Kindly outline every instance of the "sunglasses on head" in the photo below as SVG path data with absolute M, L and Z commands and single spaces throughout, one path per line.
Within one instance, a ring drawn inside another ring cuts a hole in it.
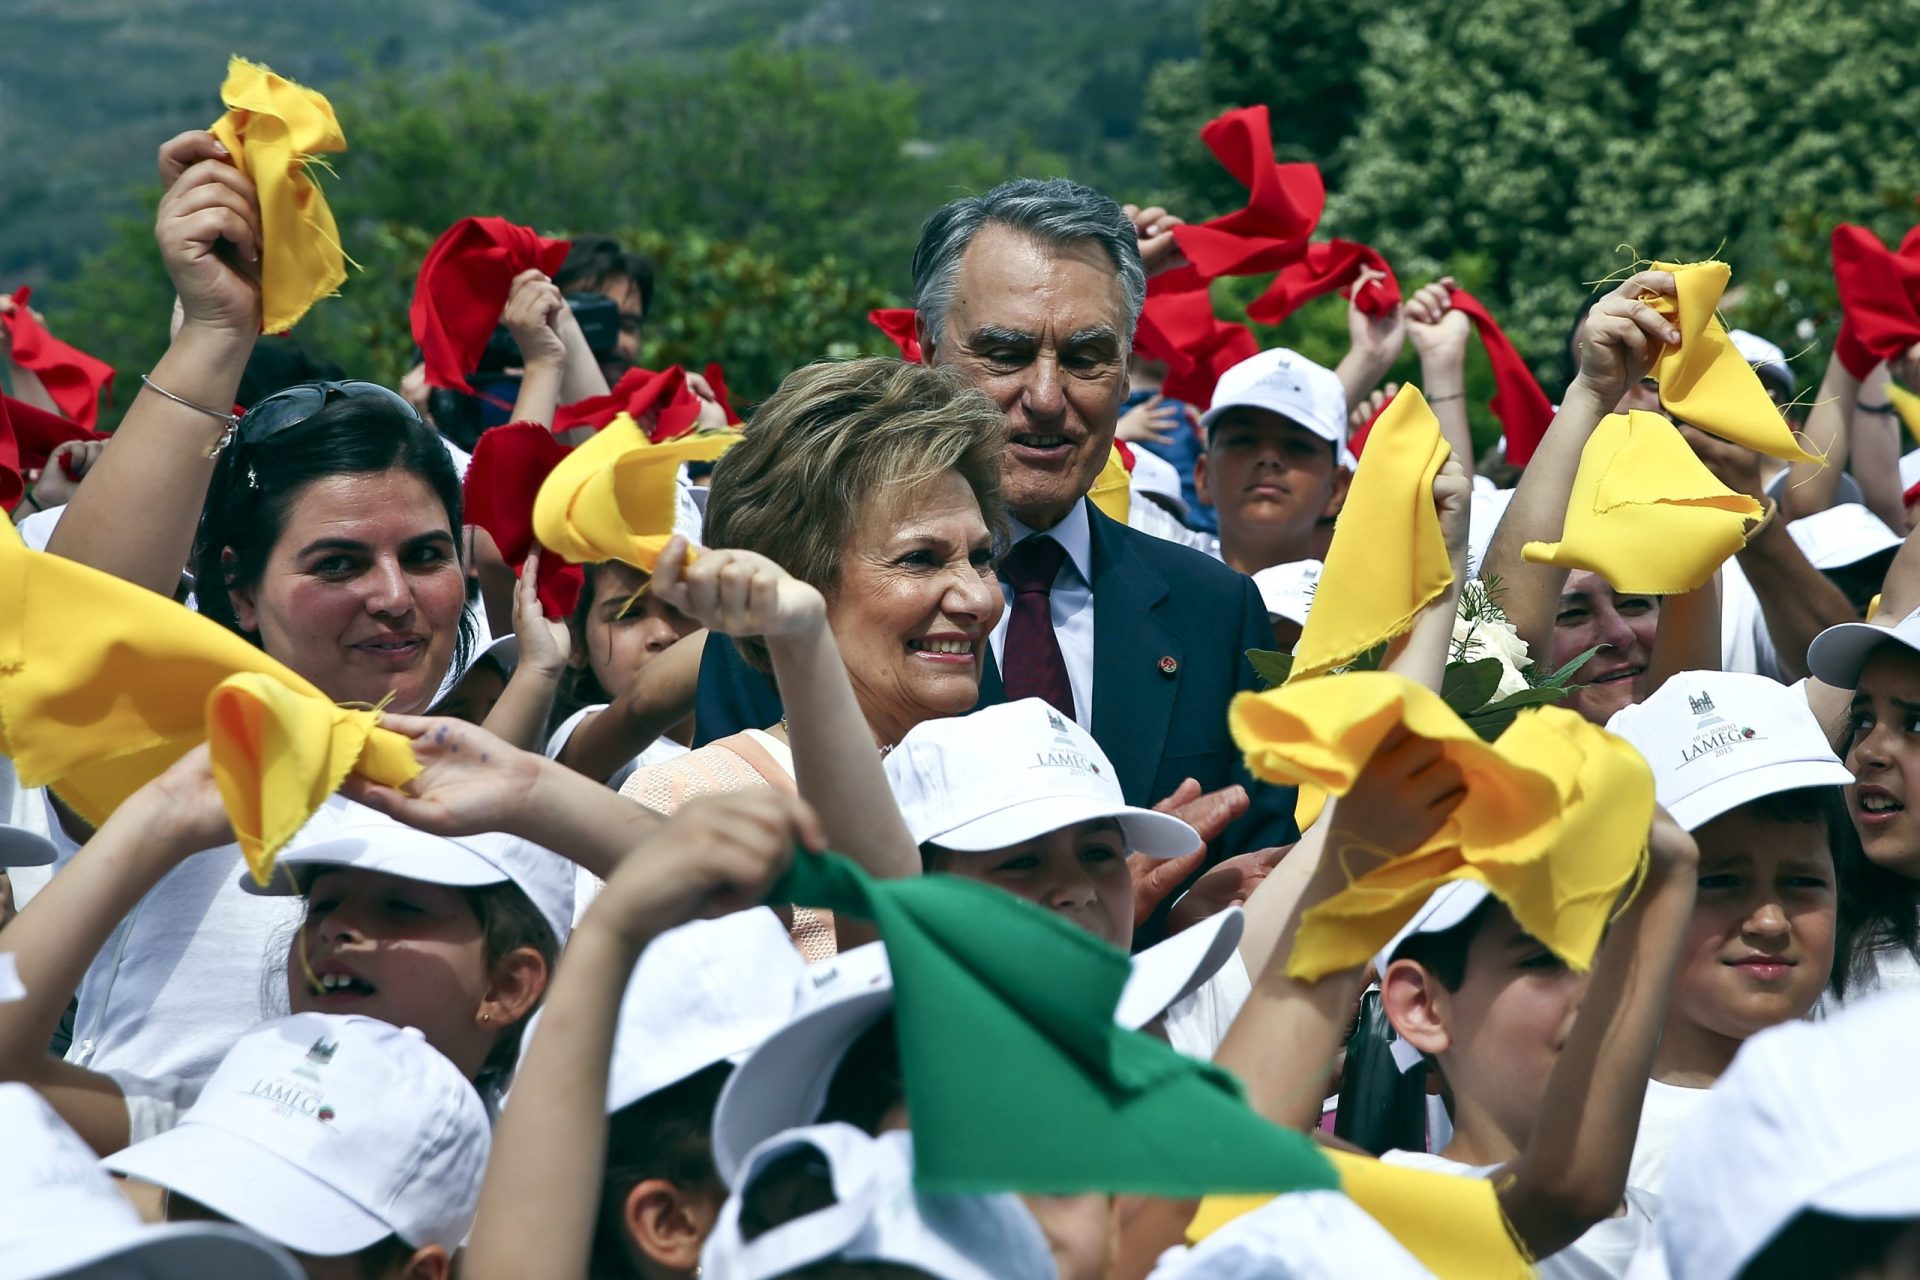
M 243 443 L 256 444 L 308 420 L 335 399 L 372 398 L 382 400 L 402 411 L 415 422 L 420 422 L 419 414 L 401 396 L 386 387 L 366 381 L 348 380 L 312 382 L 289 387 L 268 396 L 249 408 L 239 420 L 237 439 Z

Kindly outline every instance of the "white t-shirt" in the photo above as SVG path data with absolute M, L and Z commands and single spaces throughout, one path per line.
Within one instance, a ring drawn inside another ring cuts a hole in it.
M 1236 949 L 1213 975 L 1195 991 L 1168 1007 L 1163 1017 L 1163 1025 L 1169 1044 L 1184 1056 L 1205 1060 L 1212 1060 L 1232 1021 L 1251 995 L 1251 979 L 1244 961 Z
M 1656 1238 L 1657 1199 L 1634 1189 L 1630 1184 L 1625 1194 L 1626 1212 L 1603 1220 L 1570 1245 L 1536 1264 L 1536 1274 L 1549 1280 L 1614 1280 L 1625 1275 L 1642 1243 Z M 1380 1157 L 1386 1163 L 1458 1176 L 1485 1178 L 1501 1166 L 1472 1166 L 1434 1154 L 1394 1150 Z
M 618 791 L 637 768 L 662 764 L 688 752 L 688 748 L 664 736 L 657 739 L 639 755 L 614 771 L 606 780 L 608 786 Z M 611 704 L 603 703 L 584 707 L 563 721 L 552 733 L 545 749 L 546 758 L 557 759 L 570 738 L 587 716 L 607 709 Z
M 190 1079 L 179 1076 L 146 1077 L 124 1069 L 113 1069 L 105 1072 L 121 1090 L 127 1106 L 129 1125 L 129 1146 L 149 1139 L 177 1127 L 183 1115 L 196 1101 L 205 1084 L 205 1078 Z
M 1781 678 L 1778 656 L 1756 594 L 1735 559 L 1729 558 L 1721 567 L 1721 632 L 1723 655 L 1722 670 Z
M 285 961 L 303 914 L 298 896 L 261 896 L 240 888 L 245 862 L 236 843 L 192 855 L 151 889 L 115 929 L 82 978 L 69 1062 L 101 1072 L 123 1071 L 145 1078 L 175 1077 L 194 1087 L 203 1082 L 240 1034 L 264 1020 L 286 1013 Z M 360 807 L 335 795 L 288 843 L 293 848 L 325 839 Z
M 1873 969 L 1844 996 L 1834 994 L 1830 989 L 1823 993 L 1811 1016 L 1816 1020 L 1830 1017 L 1848 1004 L 1881 992 L 1899 990 L 1920 986 L 1920 962 L 1913 953 L 1902 948 L 1881 949 L 1873 954 Z
M 1710 1094 L 1708 1089 L 1676 1086 L 1649 1080 L 1628 1177 L 1628 1186 L 1656 1196 L 1662 1192 L 1664 1171 L 1675 1135 Z

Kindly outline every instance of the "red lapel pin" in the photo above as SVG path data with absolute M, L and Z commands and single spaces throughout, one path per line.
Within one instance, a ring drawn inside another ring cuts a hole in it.
M 1159 669 L 1163 675 L 1172 676 L 1177 673 L 1179 666 L 1177 659 L 1170 655 L 1160 657 L 1158 664 Z

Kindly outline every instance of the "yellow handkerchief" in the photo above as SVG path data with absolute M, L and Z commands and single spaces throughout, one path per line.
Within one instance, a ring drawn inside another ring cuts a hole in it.
M 293 689 L 266 674 L 248 672 L 224 679 L 206 698 L 206 721 L 214 775 L 238 841 L 256 883 L 268 884 L 276 854 L 352 772 L 397 789 L 420 774 L 408 738 L 377 725 L 378 712 L 344 708 Z
M 1468 1178 L 1387 1164 L 1373 1157 L 1328 1149 L 1322 1151 L 1340 1175 L 1342 1191 L 1379 1224 L 1439 1280 L 1526 1280 L 1534 1274 L 1506 1221 L 1493 1182 L 1484 1178 Z M 1273 1201 L 1271 1196 L 1222 1196 L 1205 1197 L 1188 1228 L 1187 1239 L 1195 1244 L 1240 1217 Z
M 1130 476 L 1119 448 L 1116 444 L 1110 451 L 1109 457 L 1102 471 L 1097 477 L 1088 495 L 1093 504 L 1107 517 L 1125 525 L 1130 517 Z
M 1890 402 L 1898 414 L 1908 433 L 1920 440 L 1920 395 L 1916 395 L 1895 384 L 1888 382 L 1886 389 Z
M 677 505 L 677 473 L 681 463 L 716 459 L 741 438 L 736 432 L 695 433 L 652 445 L 630 415 L 623 413 L 568 455 L 550 473 L 536 496 L 533 514 L 534 533 L 541 545 L 570 561 L 593 564 L 617 559 L 651 574 L 659 554 L 673 535 Z
M 1673 424 L 1657 413 L 1635 411 L 1605 417 L 1587 442 L 1574 480 L 1560 542 L 1525 544 L 1522 554 L 1527 561 L 1595 571 L 1618 591 L 1639 594 L 1673 594 L 1691 591 L 1706 583 L 1721 564 L 1744 545 L 1748 523 L 1760 519 L 1765 509 L 1751 498 L 1728 489 L 1702 463 Z
M 1337 524 L 1309 617 L 1295 652 L 1289 683 L 1320 675 L 1409 630 L 1419 612 L 1452 585 L 1452 573 L 1432 495 L 1433 481 L 1450 453 L 1433 414 L 1417 387 L 1403 387 L 1375 423 Z
M 1652 369 L 1663 405 L 1681 421 L 1774 457 L 1790 461 L 1822 461 L 1799 444 L 1754 371 L 1733 345 L 1715 311 L 1731 273 L 1726 263 L 1709 261 L 1691 264 L 1653 263 L 1653 269 L 1673 272 L 1676 282 L 1676 299 L 1650 294 L 1643 300 L 1671 320 L 1682 335 L 1679 348 L 1665 348 Z
M 1445 880 L 1478 880 L 1507 905 L 1524 928 L 1575 968 L 1587 968 L 1612 901 L 1639 870 L 1652 811 L 1651 773 L 1631 749 L 1568 711 L 1552 708 L 1523 712 L 1496 744 L 1484 744 L 1432 691 L 1389 672 L 1355 672 L 1235 698 L 1229 722 L 1251 772 L 1264 780 L 1343 795 L 1350 791 L 1379 745 L 1396 726 L 1438 742 L 1465 779 L 1466 796 L 1444 826 L 1424 846 L 1382 863 L 1373 849 L 1344 844 L 1336 826 L 1327 855 L 1341 859 L 1350 887 L 1305 913 L 1287 971 L 1306 981 L 1365 963 Z
M 291 328 L 319 298 L 332 295 L 345 278 L 344 257 L 333 215 L 322 193 L 307 172 L 309 158 L 321 152 L 344 152 L 348 145 L 326 97 L 238 57 L 232 58 L 220 93 L 229 110 L 210 127 L 238 167 L 254 181 L 260 206 L 262 242 L 263 333 L 281 333 Z
M 278 716 L 322 720 L 371 714 L 338 711 L 317 688 L 236 634 L 158 594 L 69 560 L 29 550 L 16 541 L 0 542 L 0 669 L 0 752 L 12 757 L 24 786 L 49 785 L 82 816 L 97 826 L 132 793 L 208 736 L 208 698 L 231 677 L 248 672 L 240 687 L 275 686 Z M 310 749 L 304 729 L 261 729 L 253 735 L 259 772 L 276 778 L 269 801 L 233 807 L 233 791 L 221 785 L 238 832 L 260 837 L 259 856 L 267 859 L 278 847 L 266 838 L 282 830 L 290 836 L 336 784 L 329 752 Z M 411 752 L 401 736 L 375 730 L 378 748 L 357 754 L 382 782 L 398 773 L 396 752 Z M 215 745 L 214 773 L 243 778 L 247 767 Z M 290 756 L 270 755 L 288 742 L 296 746 Z M 284 708 L 290 703 L 304 704 L 297 714 Z

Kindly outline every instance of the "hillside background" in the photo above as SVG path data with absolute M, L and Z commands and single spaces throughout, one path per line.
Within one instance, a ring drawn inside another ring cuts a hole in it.
M 1910 0 L 1398 0 L 783 0 L 356 0 L 238 5 L 229 0 L 0 0 L 0 288 L 31 283 L 57 331 L 116 364 L 126 382 L 164 347 L 168 292 L 151 245 L 152 151 L 169 134 L 213 120 L 227 55 L 240 52 L 330 95 L 351 145 L 325 186 L 359 270 L 294 336 L 361 375 L 395 379 L 411 356 L 404 309 L 421 253 L 445 224 L 466 213 L 497 213 L 553 234 L 603 230 L 624 236 L 660 261 L 663 298 L 649 322 L 647 362 L 720 360 L 747 400 L 765 397 L 787 369 L 824 352 L 886 349 L 863 319 L 867 308 L 901 302 L 918 222 L 941 201 L 1016 173 L 1061 173 L 1201 219 L 1236 207 L 1244 196 L 1196 142 L 1198 125 L 1229 106 L 1267 102 L 1281 158 L 1319 162 L 1331 192 L 1323 232 L 1375 243 L 1410 287 L 1447 270 L 1481 294 L 1556 393 L 1563 333 L 1583 294 L 1642 258 L 1726 257 L 1736 274 L 1728 315 L 1794 350 L 1829 337 L 1835 317 L 1825 238 L 1838 220 L 1865 221 L 1892 242 L 1914 221 L 1920 165 L 1920 53 Z M 1331 361 L 1345 342 L 1342 306 L 1330 298 L 1264 336 Z M 1263 281 L 1219 283 L 1215 305 L 1233 319 Z

